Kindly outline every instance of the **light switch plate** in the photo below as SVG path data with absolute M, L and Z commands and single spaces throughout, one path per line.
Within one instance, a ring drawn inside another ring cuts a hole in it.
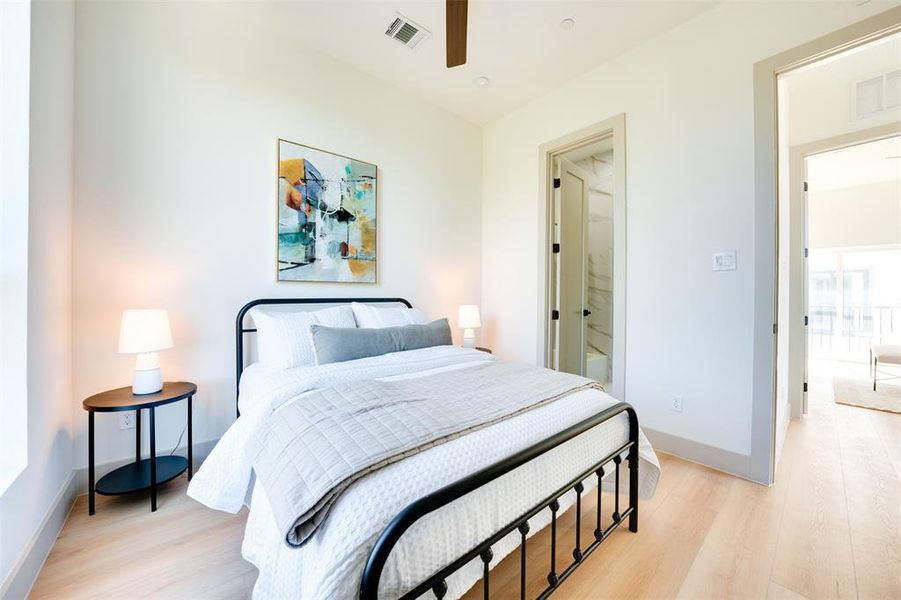
M 719 252 L 713 254 L 712 267 L 713 271 L 731 271 L 737 269 L 737 254 L 734 250 L 730 252 Z

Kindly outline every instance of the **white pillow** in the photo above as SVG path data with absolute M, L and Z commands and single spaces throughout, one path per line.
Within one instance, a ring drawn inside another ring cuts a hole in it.
M 311 325 L 317 324 L 329 327 L 354 328 L 356 325 L 352 309 L 345 305 L 315 311 L 295 312 L 268 310 L 257 307 L 251 309 L 250 314 L 257 330 L 257 361 L 269 369 L 282 369 L 315 364 L 315 358 L 310 331 Z
M 384 308 L 379 308 L 364 304 L 354 302 L 351 305 L 357 326 L 361 328 L 379 328 L 428 323 L 428 317 L 420 309 L 402 307 Z

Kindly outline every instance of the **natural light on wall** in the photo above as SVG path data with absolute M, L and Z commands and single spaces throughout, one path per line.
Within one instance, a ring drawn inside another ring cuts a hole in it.
M 0 495 L 4 492 L 27 465 L 27 395 L 26 382 L 27 282 L 27 264 L 29 113 L 30 3 L 25 2 L 0 2 Z

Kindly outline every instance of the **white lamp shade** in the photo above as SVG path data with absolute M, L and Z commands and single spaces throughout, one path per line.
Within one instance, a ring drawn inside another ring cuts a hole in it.
M 118 353 L 133 354 L 154 352 L 172 347 L 173 345 L 167 310 L 159 309 L 132 309 L 123 311 L 121 323 Z
M 458 315 L 458 327 L 464 329 L 471 329 L 481 327 L 479 309 L 478 305 L 460 305 Z

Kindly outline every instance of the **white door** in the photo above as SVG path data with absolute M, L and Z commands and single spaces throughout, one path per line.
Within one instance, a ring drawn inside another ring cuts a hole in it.
M 587 174 L 567 159 L 557 159 L 555 188 L 555 213 L 558 219 L 556 230 L 558 248 L 556 264 L 557 284 L 556 308 L 558 317 L 557 330 L 557 370 L 584 376 L 586 369 L 586 350 L 588 314 L 587 303 L 587 219 L 589 184 Z

